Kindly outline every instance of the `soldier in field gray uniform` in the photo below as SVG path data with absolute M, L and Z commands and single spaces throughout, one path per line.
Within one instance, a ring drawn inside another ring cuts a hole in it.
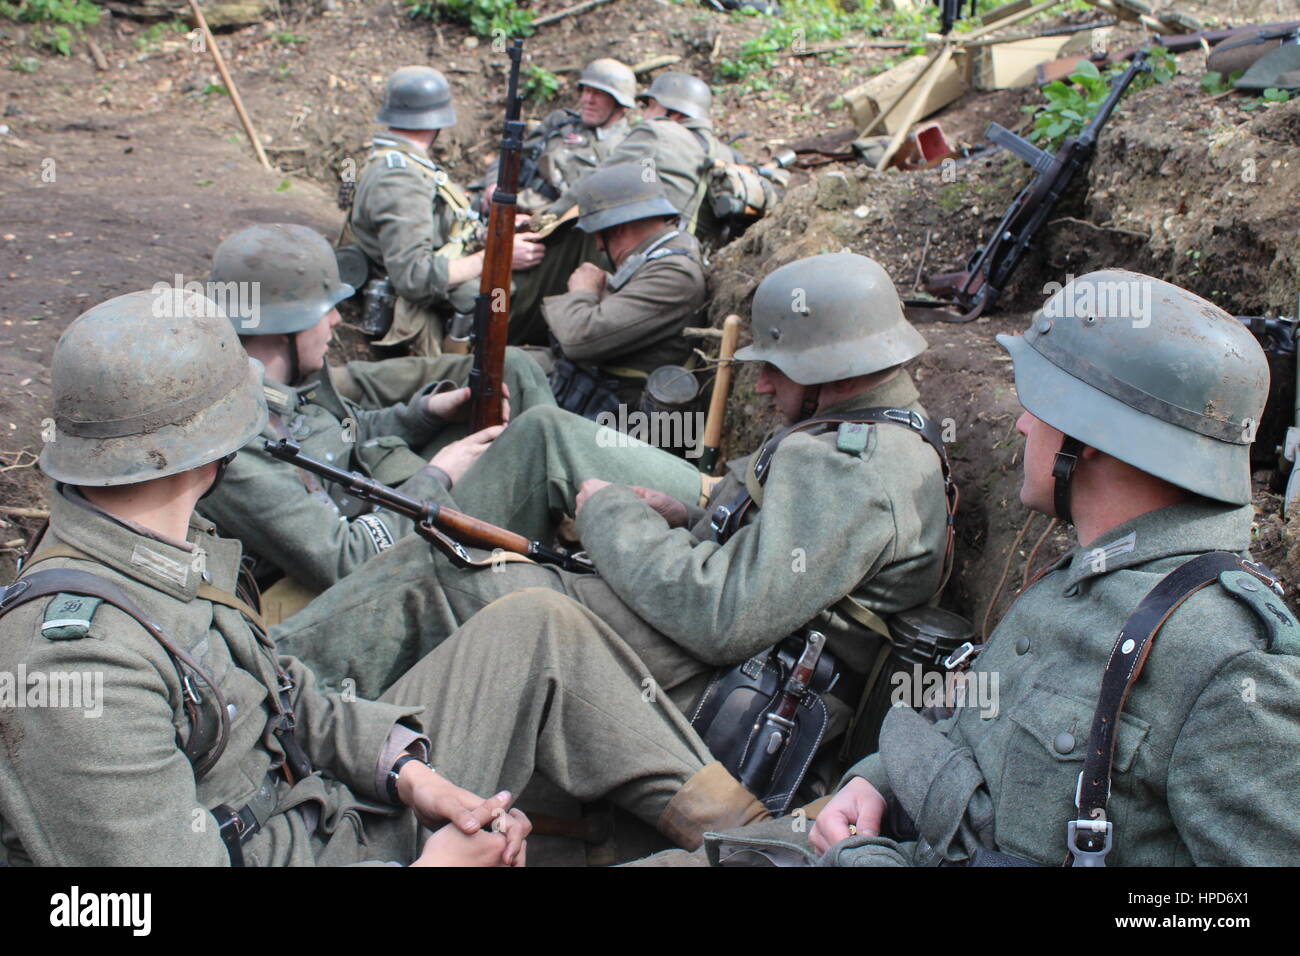
M 1029 508 L 1075 525 L 1079 545 L 1039 576 L 1007 612 L 971 671 L 972 678 L 999 676 L 996 714 L 966 705 L 922 712 L 895 707 L 882 725 L 879 750 L 854 766 L 806 836 L 786 818 L 712 838 L 706 854 L 716 862 L 859 866 L 986 864 L 1169 866 L 1294 865 L 1300 863 L 1300 778 L 1294 766 L 1300 742 L 1300 628 L 1261 568 L 1245 561 L 1253 534 L 1249 448 L 1270 387 L 1267 359 L 1250 332 L 1221 309 L 1174 285 L 1130 272 L 1106 269 L 1074 280 L 1048 302 L 1023 336 L 998 336 L 1014 360 L 1017 391 L 1025 411 L 1016 426 L 1025 437 L 1021 501 Z M 1070 299 L 1090 287 L 1129 289 L 1151 309 L 1073 311 Z M 705 854 L 667 853 L 646 863 L 703 863 Z
M 45 446 L 41 467 L 55 482 L 49 524 L 15 585 L 0 591 L 0 672 L 102 678 L 97 699 L 0 709 L 0 860 L 15 865 L 327 865 L 331 864 L 524 865 L 529 822 L 510 803 L 535 770 L 582 801 L 605 794 L 686 848 L 698 845 L 704 831 L 761 818 L 765 809 L 717 764 L 680 714 L 642 698 L 645 667 L 607 626 L 568 599 L 550 592 L 523 592 L 497 604 L 413 667 L 378 701 L 325 691 L 302 662 L 279 653 L 239 584 L 240 548 L 192 510 L 219 481 L 231 457 L 262 428 L 267 416 L 259 368 L 241 350 L 229 321 L 210 300 L 190 295 L 180 316 L 158 309 L 158 296 L 145 292 L 111 299 L 72 322 L 59 341 L 51 366 L 56 437 Z

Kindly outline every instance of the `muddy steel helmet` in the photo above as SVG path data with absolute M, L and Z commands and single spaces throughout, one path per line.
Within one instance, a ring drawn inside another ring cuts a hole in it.
M 751 305 L 752 344 L 736 351 L 735 360 L 769 362 L 797 384 L 815 385 L 877 372 L 903 363 L 926 351 L 927 341 L 906 321 L 896 289 L 883 267 L 866 257 L 848 252 L 807 257 L 776 269 L 760 283 Z
M 55 347 L 51 367 L 54 427 L 40 455 L 41 469 L 53 480 L 81 486 L 115 486 L 178 474 L 219 459 L 243 446 L 264 428 L 267 418 L 260 365 L 245 354 L 228 319 L 214 302 L 193 292 L 162 286 L 113 298 L 87 311 L 70 324 Z
M 708 118 L 711 108 L 711 92 L 707 84 L 698 78 L 685 73 L 665 73 L 656 77 L 647 91 L 638 95 L 638 100 L 653 99 L 667 109 L 681 113 L 691 118 L 703 120 Z
M 636 76 L 630 68 L 616 59 L 608 58 L 600 58 L 589 63 L 583 70 L 578 81 L 579 86 L 585 86 L 608 94 L 623 108 L 634 108 L 637 91 Z
M 1170 283 L 1124 270 L 1102 270 L 1072 280 L 1049 299 L 1023 336 L 999 335 L 997 340 L 1012 355 L 1019 401 L 1031 414 L 1074 439 L 1182 488 L 1221 502 L 1241 505 L 1251 499 L 1249 449 L 1269 390 L 1269 369 L 1264 352 L 1248 329 L 1215 305 Z
M 218 299 L 239 335 L 293 334 L 316 325 L 337 303 L 351 296 L 356 290 L 341 281 L 335 251 L 321 235 L 309 227 L 290 224 L 265 224 L 249 227 L 227 238 L 217 247 L 212 264 L 208 296 Z
M 644 176 L 645 168 L 635 163 L 620 163 L 598 169 L 586 177 L 573 189 L 572 196 L 581 214 L 577 226 L 586 233 L 596 232 L 623 223 L 658 216 L 678 216 L 678 212 L 667 199 L 663 186 L 656 175 Z
M 443 74 L 437 70 L 422 66 L 403 67 L 393 73 L 387 82 L 383 104 L 377 116 L 378 121 L 392 128 L 418 130 L 433 130 L 454 126 L 456 119 L 449 84 Z

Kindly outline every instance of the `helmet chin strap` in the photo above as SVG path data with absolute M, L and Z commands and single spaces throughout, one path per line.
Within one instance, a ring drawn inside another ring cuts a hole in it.
M 288 335 L 289 353 L 289 364 L 290 378 L 289 385 L 297 385 L 300 378 L 300 363 L 298 345 L 298 339 L 299 333 L 295 332 Z
M 813 417 L 818 409 L 820 401 L 821 384 L 805 387 L 801 407 L 799 421 L 805 421 Z
M 218 466 L 216 474 L 212 482 L 206 491 L 200 496 L 200 500 L 204 499 L 213 494 L 221 483 L 228 466 L 237 455 L 237 451 L 230 453 L 218 460 Z
M 1079 455 L 1084 445 L 1077 439 L 1065 434 L 1062 440 L 1061 446 L 1055 457 L 1052 469 L 1052 476 L 1054 480 L 1054 506 L 1056 517 L 1065 524 L 1073 524 L 1073 519 L 1070 507 L 1070 486 Z

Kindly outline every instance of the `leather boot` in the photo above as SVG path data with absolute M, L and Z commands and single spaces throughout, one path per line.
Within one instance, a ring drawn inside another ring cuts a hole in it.
M 736 780 L 720 763 L 716 761 L 708 764 L 690 778 L 672 798 L 664 810 L 657 824 L 658 831 L 685 849 L 694 850 L 702 845 L 704 832 L 734 829 L 772 816 L 769 810 Z

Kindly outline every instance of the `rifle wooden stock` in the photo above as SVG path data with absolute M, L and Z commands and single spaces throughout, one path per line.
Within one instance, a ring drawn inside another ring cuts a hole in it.
M 470 546 L 487 550 L 500 550 L 528 556 L 532 555 L 532 542 L 523 536 L 446 507 L 435 505 L 436 511 L 432 516 L 432 523 L 455 540 Z
M 567 570 L 584 573 L 595 570 L 584 554 L 573 554 L 558 548 L 553 549 L 508 530 L 430 501 L 414 498 L 354 471 L 347 471 L 303 454 L 299 445 L 290 439 L 265 440 L 263 448 L 271 456 L 340 485 L 347 494 L 405 516 L 415 522 L 417 533 L 436 546 L 459 566 L 480 566 L 491 561 L 474 561 L 457 546 L 462 545 L 487 550 L 514 553 L 540 562 L 555 564 Z
M 698 466 L 702 473 L 711 474 L 716 466 L 733 370 L 733 359 L 738 342 L 741 320 L 737 314 L 731 314 L 724 319 L 719 354 L 719 364 L 710 400 L 703 439 L 703 447 Z
M 501 143 L 497 183 L 490 206 L 487 236 L 479 294 L 476 300 L 474 325 L 475 357 L 469 380 L 471 391 L 471 432 L 502 424 L 503 375 L 509 323 L 514 236 L 524 128 L 520 118 L 522 98 L 519 93 L 519 76 L 522 54 L 522 40 L 516 40 L 507 50 L 511 63 L 508 85 L 505 126 Z

